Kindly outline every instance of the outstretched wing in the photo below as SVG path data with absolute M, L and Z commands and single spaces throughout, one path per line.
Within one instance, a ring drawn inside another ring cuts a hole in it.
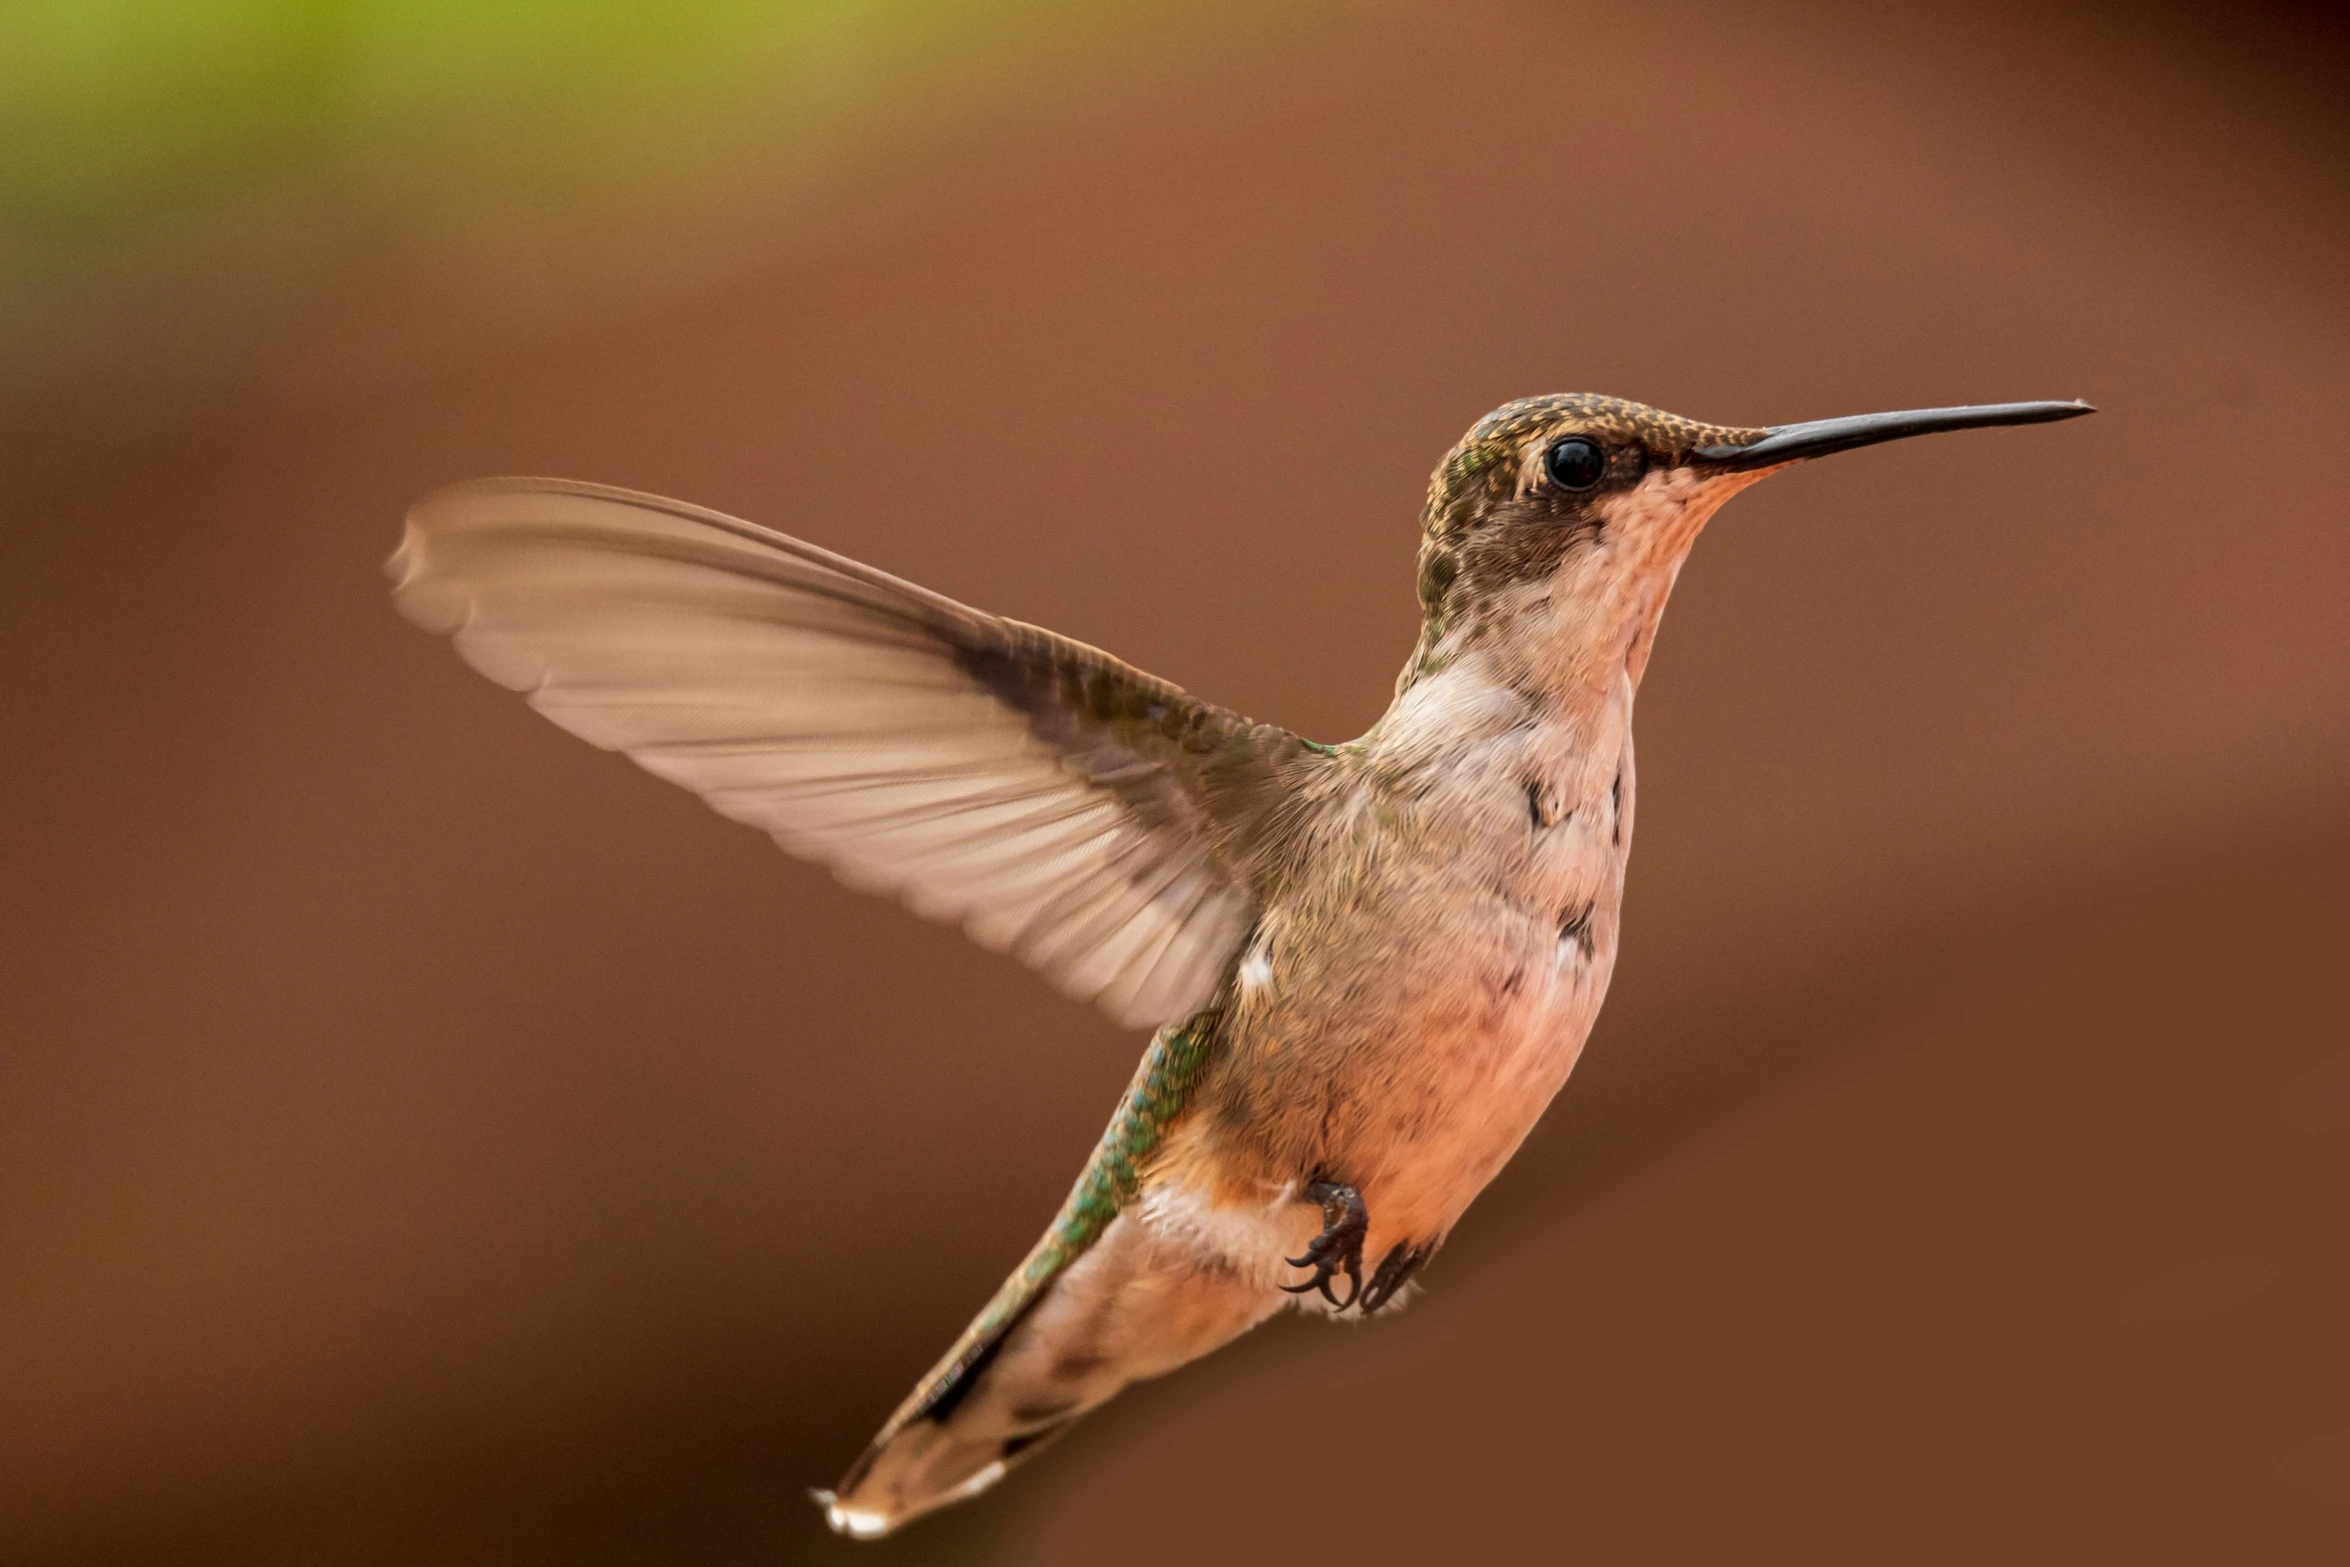
M 391 564 L 400 609 L 560 725 L 685 787 L 858 888 L 886 893 L 1036 967 L 1064 990 L 1137 1027 L 1183 1017 L 1209 999 L 1255 917 L 1262 878 L 1301 782 L 1328 759 L 1284 729 L 1253 723 L 1067 638 L 981 613 L 847 559 L 737 519 L 654 497 L 570 482 L 524 479 L 458 485 L 419 502 Z

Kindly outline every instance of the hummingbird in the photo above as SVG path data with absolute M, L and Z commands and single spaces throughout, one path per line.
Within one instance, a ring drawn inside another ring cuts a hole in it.
M 1421 514 L 1417 582 L 1422 627 L 1388 710 L 1360 739 L 1327 745 L 1212 704 L 1087 645 L 967 606 L 796 538 L 673 500 L 577 482 L 497 478 L 444 489 L 415 505 L 391 567 L 399 609 L 559 725 L 684 787 L 845 881 L 951 923 L 1152 1038 L 1103 1136 L 1046 1232 L 833 1489 L 814 1493 L 834 1529 L 868 1539 L 986 1488 L 1125 1387 L 1204 1356 L 1284 1308 L 1368 1317 L 1401 1303 L 1468 1207 L 1519 1146 L 1574 1067 L 1611 979 L 1636 805 L 1632 711 L 1668 595 L 1700 531 L 1724 501 L 1772 472 L 1830 453 L 1927 433 L 2072 419 L 2087 403 L 2042 401 L 1893 412 L 1755 428 L 1705 424 L 1615 397 L 1571 393 L 1512 401 L 1479 420 L 1436 468 Z

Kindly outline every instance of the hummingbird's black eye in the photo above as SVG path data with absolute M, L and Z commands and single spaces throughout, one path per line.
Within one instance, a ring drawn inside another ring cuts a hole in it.
M 1597 483 L 1605 471 L 1607 457 L 1597 442 L 1583 436 L 1571 436 L 1554 443 L 1546 453 L 1545 462 L 1549 477 L 1562 489 L 1573 491 L 1587 490 Z

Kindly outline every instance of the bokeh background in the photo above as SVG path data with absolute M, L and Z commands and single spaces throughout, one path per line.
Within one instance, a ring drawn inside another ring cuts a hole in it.
M 871 0 L 696 4 L 0 0 L 0 1560 L 30 1564 L 947 1562 L 2341 1560 L 2349 1553 L 2350 837 L 2350 130 L 2343 30 L 2320 9 L 2000 6 Z M 990 1498 L 871 1548 L 831 1540 L 808 1505 L 1030 1242 L 1092 1143 L 1140 1043 L 955 935 L 847 893 L 676 791 L 559 733 L 393 615 L 379 567 L 414 496 L 484 472 L 556 473 L 671 493 L 779 526 L 976 603 L 1093 640 L 1220 701 L 1330 740 L 1374 719 L 1414 634 L 1413 523 L 1428 468 L 1475 415 L 1514 395 L 1577 388 L 1747 424 L 1920 404 L 2086 395 L 2096 419 L 1878 448 L 1776 478 L 1720 518 L 1685 577 L 1642 700 L 1642 825 L 1616 993 L 1579 1076 L 1398 1318 L 1354 1332 L 1288 1322 L 1117 1404 Z

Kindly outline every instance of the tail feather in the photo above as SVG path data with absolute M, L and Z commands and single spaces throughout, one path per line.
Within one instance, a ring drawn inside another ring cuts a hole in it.
M 1283 1297 L 1153 1235 L 1130 1210 L 1140 1188 L 1139 1169 L 1183 1110 L 1213 1048 L 1222 1014 L 1212 1008 L 1156 1035 L 1120 1108 L 1052 1227 L 955 1344 L 894 1415 L 834 1492 L 816 1493 L 834 1529 L 858 1537 L 879 1537 L 925 1511 L 974 1495 L 1132 1381 L 1160 1374 L 1235 1337 L 1280 1305 Z
M 835 1530 L 857 1537 L 877 1537 L 926 1512 L 981 1492 L 1128 1384 L 1164 1373 L 1231 1340 L 1285 1303 L 1281 1293 L 1156 1237 L 1134 1214 L 1115 1217 L 1095 1245 L 1006 1315 L 990 1309 L 884 1428 L 834 1492 L 817 1493 Z M 1023 1278 L 1024 1268 L 998 1297 L 999 1305 Z

